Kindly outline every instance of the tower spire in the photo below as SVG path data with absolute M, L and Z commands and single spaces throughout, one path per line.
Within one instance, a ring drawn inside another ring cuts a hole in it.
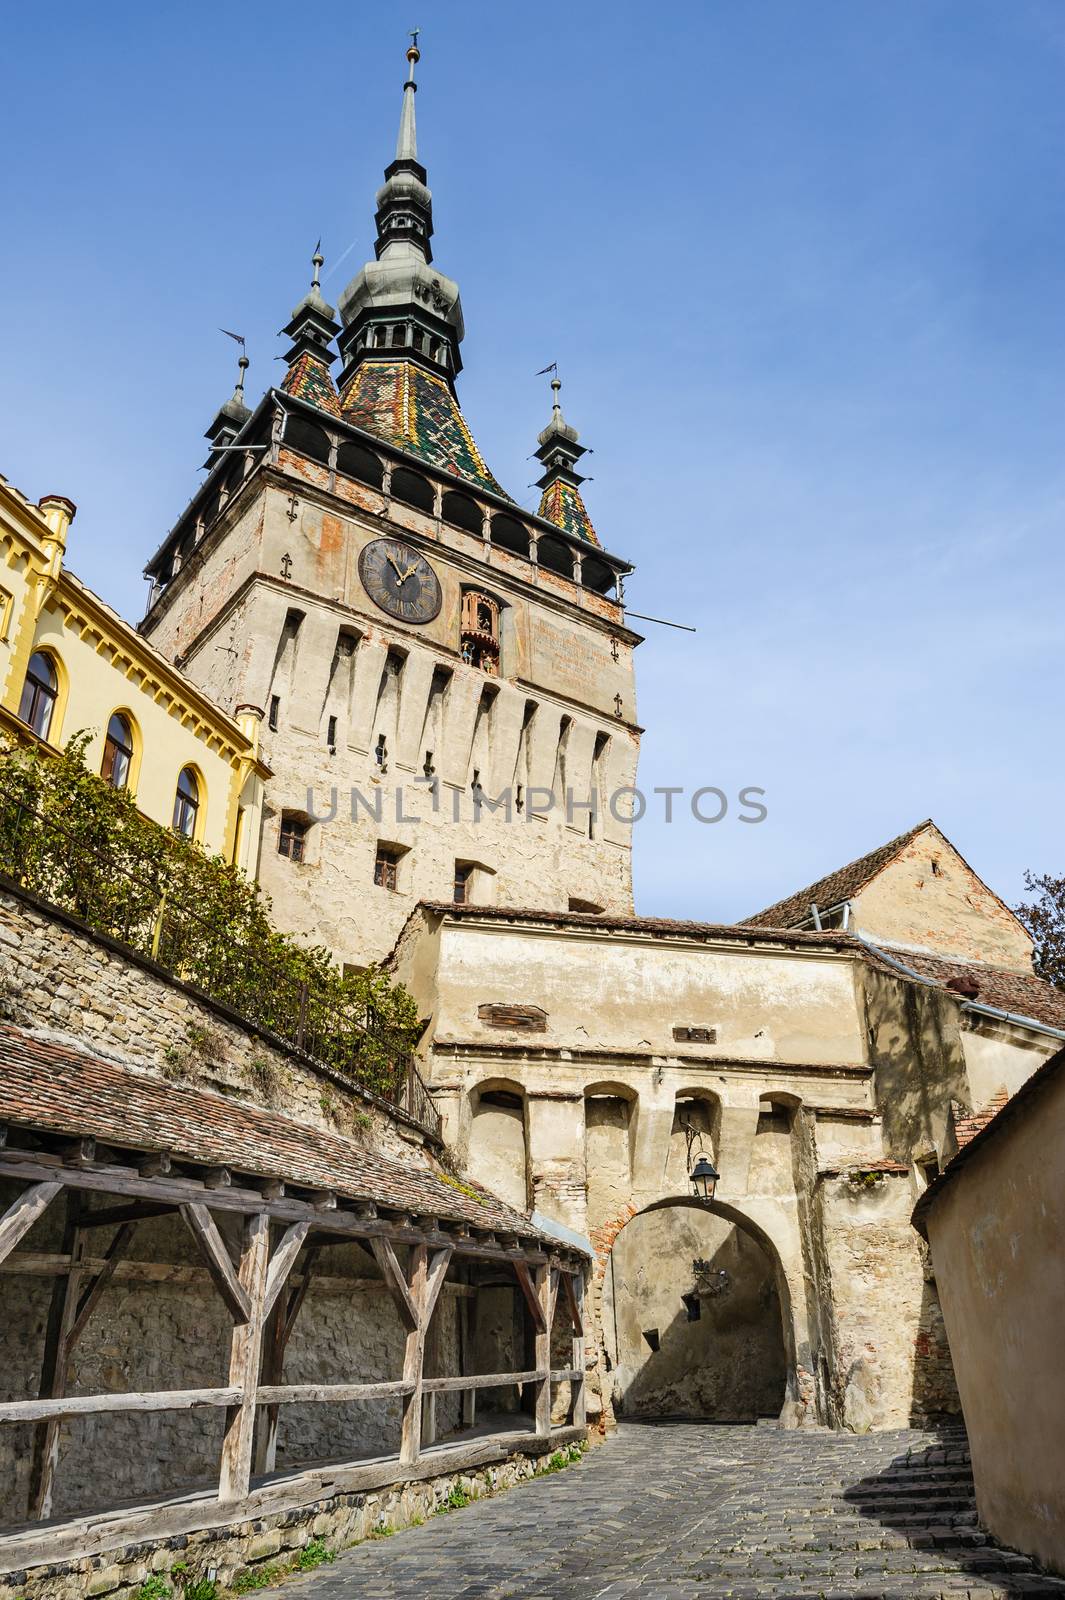
M 245 375 L 250 364 L 243 336 L 219 329 L 241 346 L 238 361 L 238 375 L 232 396 L 219 409 L 205 433 L 212 445 L 204 466 L 210 468 L 218 458 L 217 447 L 229 445 L 236 437 L 252 414 L 245 401 Z
M 310 289 L 293 311 L 290 321 L 280 333 L 292 342 L 284 357 L 287 364 L 286 374 L 280 386 L 283 392 L 290 394 L 334 415 L 339 415 L 339 401 L 329 366 L 337 359 L 329 346 L 339 330 L 334 308 L 325 301 L 320 289 L 320 272 L 324 262 L 320 238 L 312 257 L 313 274 Z
M 415 97 L 417 86 L 415 79 L 415 67 L 420 58 L 420 51 L 417 44 L 420 28 L 411 31 L 411 44 L 407 51 L 408 75 L 404 84 L 401 117 L 395 156 L 396 161 L 417 162 Z
M 549 422 L 538 436 L 539 447 L 535 453 L 546 470 L 536 483 L 542 492 L 538 515 L 566 531 L 595 545 L 600 543 L 583 501 L 579 486 L 586 480 L 576 469 L 576 464 L 587 450 L 579 443 L 578 431 L 564 419 L 560 402 L 561 383 L 555 363 L 543 371 L 551 371 L 552 410 Z
M 464 333 L 458 286 L 432 265 L 433 211 L 426 170 L 418 158 L 415 109 L 415 69 L 422 56 L 418 42 L 420 30 L 414 29 L 406 53 L 407 72 L 395 156 L 384 171 L 384 182 L 376 194 L 374 261 L 366 264 L 339 296 L 339 309 L 344 328 L 339 343 L 344 365 L 339 384 L 345 393 L 358 368 L 366 363 L 403 358 L 445 379 L 451 388 L 462 363 L 458 349 Z

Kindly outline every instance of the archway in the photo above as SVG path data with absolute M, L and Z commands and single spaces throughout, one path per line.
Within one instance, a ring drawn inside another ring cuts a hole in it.
M 681 1195 L 657 1202 L 632 1218 L 614 1241 L 603 1282 L 602 1324 L 613 1412 L 620 1418 L 679 1417 L 726 1422 L 754 1422 L 760 1417 L 778 1417 L 794 1384 L 794 1344 L 788 1288 L 775 1247 L 760 1227 L 723 1202 L 704 1203 Z

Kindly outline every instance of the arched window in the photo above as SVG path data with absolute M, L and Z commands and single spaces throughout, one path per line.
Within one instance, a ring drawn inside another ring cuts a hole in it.
M 538 564 L 545 570 L 572 579 L 574 575 L 574 563 L 572 550 L 567 544 L 551 535 L 542 535 L 538 542 Z
M 200 803 L 200 789 L 196 774 L 192 768 L 186 766 L 179 775 L 175 799 L 172 827 L 175 832 L 187 839 L 194 839 L 196 832 L 197 819 Z
M 339 474 L 352 478 L 376 488 L 380 488 L 383 481 L 383 470 L 380 460 L 372 451 L 355 441 L 348 441 L 340 445 L 337 457 L 336 469 Z
M 116 711 L 111 717 L 107 728 L 101 774 L 105 781 L 118 789 L 125 788 L 128 784 L 134 751 L 132 729 L 128 717 Z
M 313 460 L 323 463 L 328 463 L 330 452 L 329 439 L 322 429 L 302 417 L 290 414 L 285 423 L 283 442 L 285 446 Z
M 468 497 L 458 492 L 448 491 L 443 495 L 442 512 L 444 520 L 453 525 L 479 536 L 483 530 L 483 518 L 479 506 Z
M 431 514 L 434 508 L 434 498 L 432 488 L 428 482 L 418 474 L 405 468 L 396 468 L 392 474 L 391 483 L 392 493 L 395 498 L 411 506 Z
M 58 691 L 58 679 L 55 666 L 50 656 L 43 652 L 35 652 L 30 660 L 20 702 L 19 718 L 44 740 L 48 738 Z
M 529 535 L 527 529 L 513 518 L 503 514 L 496 514 L 491 520 L 491 541 L 493 546 L 529 559 Z

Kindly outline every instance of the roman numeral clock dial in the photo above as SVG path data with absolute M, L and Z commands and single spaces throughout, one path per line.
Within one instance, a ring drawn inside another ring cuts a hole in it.
M 359 555 L 359 574 L 365 590 L 376 605 L 394 619 L 417 624 L 427 623 L 437 616 L 443 603 L 439 578 L 430 564 L 420 552 L 403 541 L 391 538 L 381 538 L 367 544 Z

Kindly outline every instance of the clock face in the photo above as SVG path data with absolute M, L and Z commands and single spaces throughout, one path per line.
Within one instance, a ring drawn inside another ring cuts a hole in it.
M 396 538 L 380 538 L 366 545 L 359 556 L 359 572 L 363 585 L 375 604 L 393 618 L 414 623 L 426 623 L 436 617 L 443 603 L 439 579 L 428 561 L 415 548 Z

